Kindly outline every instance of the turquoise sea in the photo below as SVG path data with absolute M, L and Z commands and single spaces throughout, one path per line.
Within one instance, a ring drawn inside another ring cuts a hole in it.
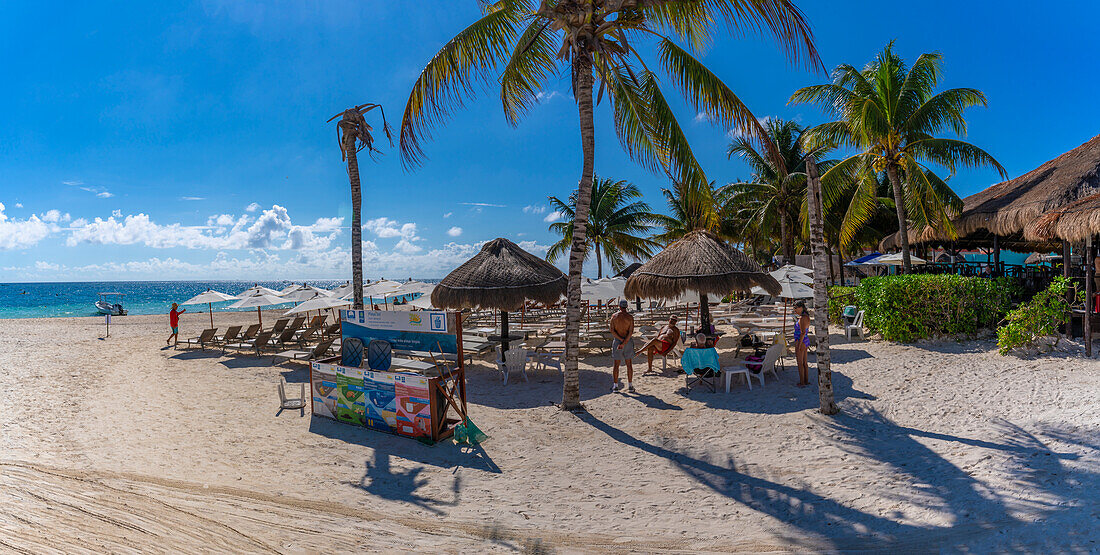
M 208 289 L 235 295 L 256 284 L 279 291 L 290 285 L 290 281 L 115 281 L 103 282 L 0 283 L 0 318 L 21 318 L 95 316 L 100 315 L 94 305 L 100 292 L 115 292 L 124 294 L 123 305 L 130 315 L 167 313 L 172 302 L 180 303 Z M 347 280 L 312 280 L 305 283 L 321 288 L 330 289 L 343 283 Z M 212 305 L 214 311 L 227 311 L 231 301 Z M 194 312 L 206 312 L 208 307 L 204 304 L 184 307 Z M 291 307 L 293 303 L 270 308 Z

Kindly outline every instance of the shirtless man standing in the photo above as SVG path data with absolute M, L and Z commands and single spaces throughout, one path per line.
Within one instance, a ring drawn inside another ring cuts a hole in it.
M 611 391 L 615 392 L 621 389 L 619 382 L 619 367 L 621 361 L 625 361 L 627 369 L 627 391 L 634 393 L 635 389 L 632 383 L 633 371 L 632 359 L 635 353 L 633 340 L 634 322 L 633 316 L 627 310 L 629 304 L 625 299 L 619 302 L 620 310 L 609 320 L 610 330 L 614 338 L 612 343 L 613 371 L 613 383 Z

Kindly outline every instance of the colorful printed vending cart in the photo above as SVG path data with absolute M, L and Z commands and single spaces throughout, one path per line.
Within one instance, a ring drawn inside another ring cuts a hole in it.
M 455 426 L 466 419 L 466 394 L 461 339 L 461 313 L 341 310 L 342 340 L 345 344 L 355 338 L 365 346 L 381 341 L 388 343 L 391 353 L 388 358 L 372 360 L 369 356 L 351 357 L 342 364 L 342 356 L 311 363 L 312 415 L 408 437 L 434 442 L 452 436 Z

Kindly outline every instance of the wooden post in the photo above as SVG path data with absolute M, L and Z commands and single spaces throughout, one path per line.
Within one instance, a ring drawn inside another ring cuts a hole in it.
M 820 179 L 815 159 L 808 155 L 805 159 L 805 166 L 808 178 L 807 184 L 810 243 L 812 248 L 814 264 L 814 326 L 817 343 L 817 363 L 820 412 L 827 415 L 837 414 L 839 410 L 835 402 L 832 383 L 831 362 L 829 343 L 828 308 L 826 274 L 825 264 L 827 260 L 824 244 L 824 229 Z
M 508 312 L 504 311 L 501 311 L 501 330 L 502 360 L 504 360 L 504 354 L 509 348 L 509 325 Z
M 1001 275 L 1000 247 L 999 240 L 999 236 L 995 235 L 993 237 L 994 267 L 993 270 L 993 278 Z
M 1069 268 L 1072 251 L 1069 241 L 1063 240 L 1062 245 L 1063 267 L 1063 277 L 1068 279 L 1070 276 Z
M 1091 323 L 1093 312 L 1095 287 L 1094 283 L 1095 273 L 1095 266 L 1094 262 L 1095 254 L 1095 247 L 1092 235 L 1087 238 L 1084 265 L 1085 263 L 1085 278 L 1086 282 L 1085 287 L 1086 292 L 1085 299 L 1085 306 L 1083 328 L 1085 339 L 1085 348 L 1086 356 L 1092 357 L 1092 328 Z

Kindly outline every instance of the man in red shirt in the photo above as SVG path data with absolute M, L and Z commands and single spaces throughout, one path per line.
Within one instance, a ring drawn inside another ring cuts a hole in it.
M 179 315 L 186 312 L 186 309 L 182 310 L 178 310 L 178 305 L 173 302 L 169 315 L 171 331 L 171 335 L 167 339 L 166 344 L 172 344 L 174 339 L 178 345 L 178 335 Z

